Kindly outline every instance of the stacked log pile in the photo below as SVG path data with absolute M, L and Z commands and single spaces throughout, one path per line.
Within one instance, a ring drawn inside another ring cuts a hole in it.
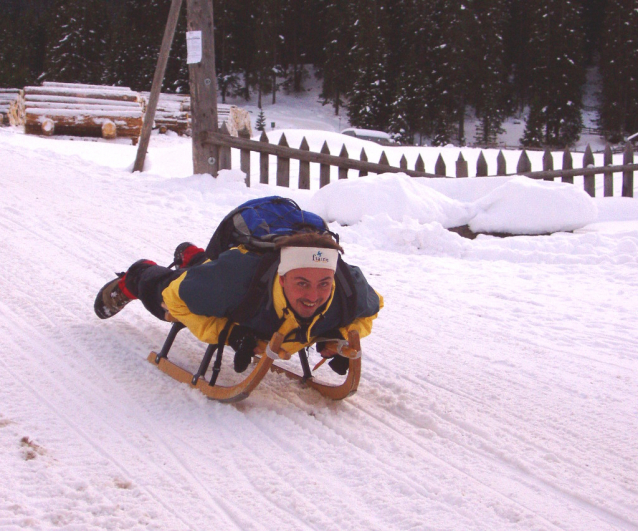
M 190 135 L 190 119 L 189 112 L 183 109 L 184 104 L 190 101 L 190 96 L 181 94 L 171 94 L 161 93 L 159 98 L 154 120 L 155 127 L 163 134 L 170 130 L 182 135 Z M 146 102 L 150 99 L 150 93 L 141 93 Z
M 20 93 L 19 89 L 3 88 L 0 91 L 0 125 L 7 125 L 11 122 L 9 118 L 11 105 L 18 99 Z
M 66 83 L 44 82 L 42 86 L 30 86 L 23 89 L 0 89 L 0 112 L 7 115 L 11 125 L 24 126 L 26 134 L 85 136 L 109 138 L 124 137 L 131 138 L 135 145 L 140 134 L 149 93 L 137 93 L 126 87 L 116 87 Z M 154 121 L 161 134 L 171 130 L 181 135 L 189 135 L 191 131 L 190 108 L 190 95 L 164 94 L 160 95 Z M 249 113 L 245 110 L 233 105 L 218 104 L 218 121 L 220 128 L 224 122 L 231 136 L 253 136 Z M 2 103 L 5 94 L 8 101 L 5 112 Z
M 139 94 L 126 87 L 110 87 L 91 85 L 46 82 L 40 87 L 25 87 L 16 105 L 16 125 L 24 125 L 26 134 L 88 136 L 108 138 L 123 137 L 130 138 L 136 143 L 141 131 L 143 120 L 143 101 Z

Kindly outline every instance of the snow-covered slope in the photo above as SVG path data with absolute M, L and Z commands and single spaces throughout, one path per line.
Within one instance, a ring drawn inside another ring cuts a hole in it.
M 250 530 L 565 529 L 576 530 L 638 529 L 638 327 L 638 213 L 634 199 L 568 200 L 561 208 L 574 215 L 591 212 L 574 233 L 467 240 L 442 228 L 454 215 L 468 220 L 479 212 L 492 221 L 506 219 L 502 209 L 526 184 L 467 191 L 430 187 L 401 194 L 407 216 L 394 216 L 398 201 L 388 192 L 386 203 L 366 202 L 374 177 L 340 202 L 332 198 L 335 221 L 362 207 L 346 226 L 330 225 L 341 234 L 347 261 L 359 265 L 386 302 L 370 337 L 364 339 L 363 374 L 357 395 L 335 404 L 277 374 L 269 374 L 249 399 L 236 405 L 218 404 L 167 377 L 145 360 L 150 350 L 160 347 L 168 328 L 133 302 L 115 318 L 100 322 L 91 310 L 95 293 L 112 275 L 140 257 L 170 263 L 175 245 L 186 240 L 204 244 L 225 213 L 245 199 L 273 193 L 288 193 L 305 206 L 320 208 L 330 187 L 321 192 L 286 191 L 264 186 L 247 189 L 230 174 L 217 181 L 188 174 L 189 154 L 180 138 L 152 139 L 148 173 L 130 174 L 135 148 L 111 143 L 29 138 L 9 130 L 0 130 L 0 245 L 3 271 L 0 286 L 0 529 L 233 529 Z M 174 346 L 176 360 L 195 368 L 204 347 L 184 331 Z M 543 193 L 530 206 L 549 209 L 556 196 Z M 429 218 L 418 219 L 414 205 L 433 209 Z

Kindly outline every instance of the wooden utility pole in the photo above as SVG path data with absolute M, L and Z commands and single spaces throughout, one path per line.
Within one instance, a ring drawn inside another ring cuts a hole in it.
M 219 158 L 217 146 L 205 142 L 207 132 L 218 132 L 217 105 L 217 86 L 215 66 L 213 7 L 213 0 L 187 0 L 187 23 L 189 46 L 189 73 L 191 105 L 193 160 L 194 174 L 201 174 L 207 173 L 217 176 Z M 193 56 L 198 57 L 201 49 L 201 58 L 200 62 L 193 62 Z
M 155 72 L 150 96 L 145 115 L 133 171 L 142 171 L 149 143 L 156 110 L 162 86 L 170 50 L 173 40 L 182 4 L 182 0 L 172 0 L 172 2 L 166 27 Z

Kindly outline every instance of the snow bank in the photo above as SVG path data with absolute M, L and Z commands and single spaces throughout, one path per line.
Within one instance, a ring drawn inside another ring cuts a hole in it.
M 539 181 L 519 176 L 504 179 L 486 180 L 466 180 L 450 185 L 440 180 L 432 186 L 427 179 L 413 179 L 404 174 L 385 174 L 374 177 L 334 182 L 315 193 L 310 202 L 310 208 L 329 222 L 337 222 L 341 225 L 353 225 L 359 223 L 366 217 L 376 218 L 382 214 L 389 220 L 410 224 L 415 221 L 421 224 L 436 222 L 447 229 L 467 224 L 475 232 L 501 232 L 513 234 L 540 234 L 563 231 L 572 231 L 596 220 L 597 214 L 596 204 L 585 192 L 569 184 Z M 434 188 L 445 189 L 448 194 L 454 195 L 454 189 L 460 189 L 465 184 L 470 191 L 466 196 L 479 196 L 474 202 L 463 202 L 447 196 Z
M 537 181 L 521 176 L 516 176 L 477 201 L 473 205 L 477 211 L 475 216 L 470 220 L 469 225 L 474 232 L 502 232 L 514 234 L 539 234 L 575 230 L 595 221 L 597 217 L 597 208 L 591 197 L 582 190 L 573 185 L 553 182 Z
M 468 206 L 458 201 L 451 199 L 404 174 L 388 173 L 354 180 L 345 180 L 334 182 L 315 193 L 310 204 L 311 209 L 329 222 L 337 221 L 340 225 L 352 225 L 361 221 L 364 216 L 374 216 L 384 213 L 390 220 L 401 221 L 411 219 L 422 223 L 437 222 L 446 227 L 450 227 L 464 224 L 468 217 Z

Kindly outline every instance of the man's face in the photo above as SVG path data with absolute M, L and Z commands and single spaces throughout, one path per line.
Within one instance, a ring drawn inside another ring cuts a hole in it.
M 334 277 L 334 272 L 330 269 L 308 268 L 292 269 L 279 279 L 285 295 L 292 309 L 300 316 L 304 318 L 312 317 L 317 311 L 330 298 Z

